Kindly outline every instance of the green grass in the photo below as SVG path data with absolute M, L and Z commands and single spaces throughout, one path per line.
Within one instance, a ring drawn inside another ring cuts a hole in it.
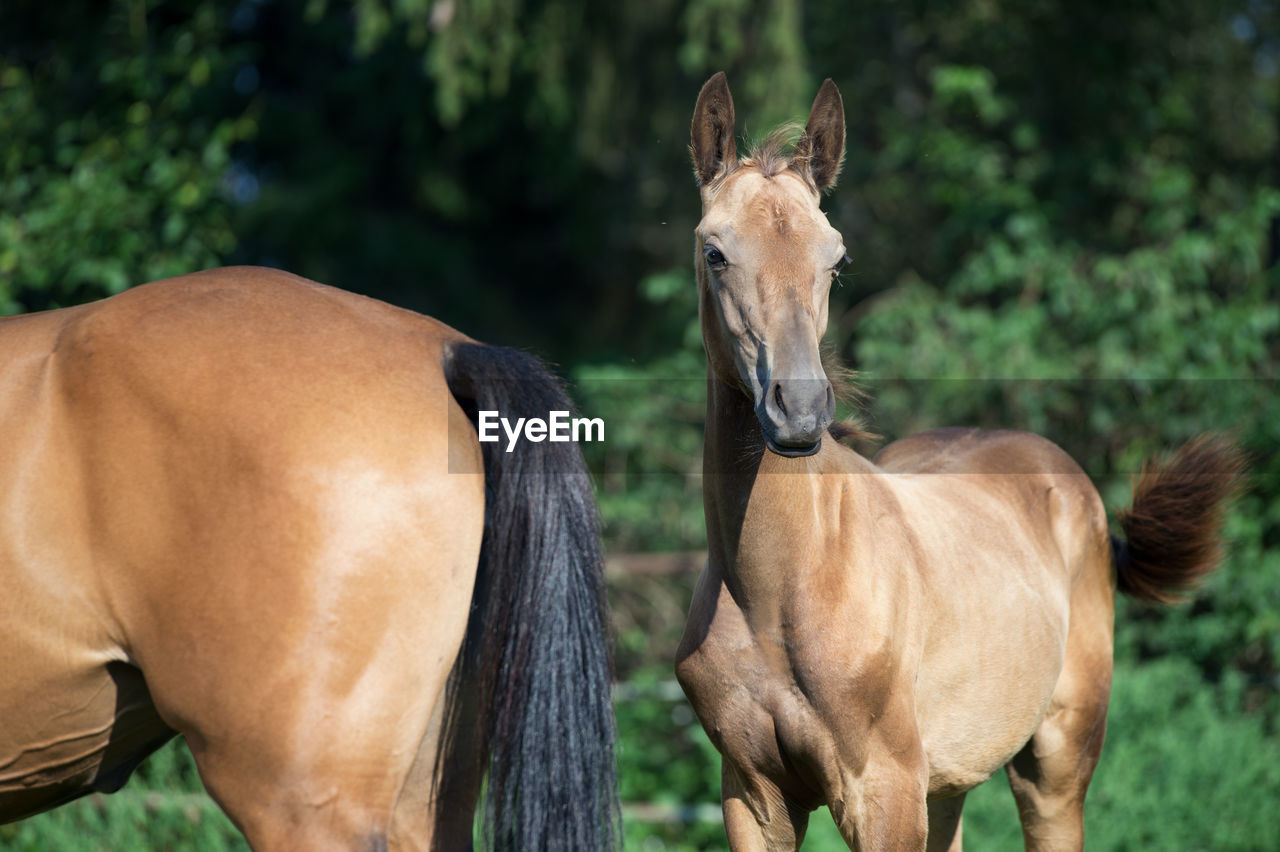
M 1223 852 L 1270 851 L 1280 847 L 1275 810 L 1280 798 L 1280 736 L 1266 725 L 1266 711 L 1243 712 L 1244 683 L 1237 677 L 1216 685 L 1204 683 L 1195 667 L 1178 657 L 1138 665 L 1117 665 L 1106 746 L 1086 804 L 1087 848 L 1092 852 L 1135 852 L 1139 850 L 1219 850 Z M 702 736 L 678 723 L 659 731 L 660 716 L 652 706 L 639 712 L 619 707 L 623 746 L 621 757 L 624 791 L 642 777 L 646 790 L 661 785 L 652 768 L 664 759 Z M 1008 852 L 1023 849 L 1015 805 L 1002 771 L 967 796 L 963 831 L 968 849 Z M 721 825 L 706 822 L 695 826 L 628 824 L 628 848 L 653 852 L 727 849 Z M 835 852 L 846 849 L 825 807 L 814 813 L 803 849 L 807 852 Z M 677 777 L 719 777 L 713 758 L 693 749 Z M 686 801 L 715 801 L 716 788 L 707 784 Z M 650 761 L 646 744 L 653 742 L 659 751 Z
M 1106 748 L 1089 794 L 1085 817 L 1090 851 L 1113 852 L 1124 850 L 1275 850 L 1280 844 L 1274 809 L 1280 798 L 1280 736 L 1265 723 L 1274 716 L 1275 702 L 1247 713 L 1242 710 L 1246 693 L 1240 677 L 1207 685 L 1193 665 L 1177 657 L 1117 667 Z M 674 693 L 664 667 L 639 671 L 622 691 L 618 707 L 620 778 L 623 802 L 644 804 L 671 817 L 654 823 L 635 819 L 631 808 L 623 826 L 628 849 L 646 852 L 725 850 L 723 827 L 714 819 L 719 788 L 719 760 L 685 702 Z M 0 849 L 18 852 L 115 852 L 119 850 L 244 850 L 246 845 L 222 812 L 204 795 L 186 746 L 175 740 L 149 759 L 122 792 L 108 796 L 93 796 L 23 822 L 0 827 Z M 969 848 L 999 852 L 1022 849 L 1015 807 L 1002 773 L 968 795 L 964 833 Z M 808 852 L 834 852 L 845 848 L 825 808 L 814 814 L 804 848 Z

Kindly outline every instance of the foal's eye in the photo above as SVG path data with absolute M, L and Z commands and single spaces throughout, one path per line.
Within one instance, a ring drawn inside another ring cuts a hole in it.
M 704 257 L 709 267 L 714 270 L 721 270 L 727 267 L 728 262 L 719 249 L 713 246 L 707 246 L 704 250 Z
M 849 256 L 846 254 L 830 268 L 831 274 L 833 278 L 837 277 L 843 269 L 851 260 Z

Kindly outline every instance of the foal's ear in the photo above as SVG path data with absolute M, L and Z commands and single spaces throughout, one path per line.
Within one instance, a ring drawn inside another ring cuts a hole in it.
M 823 83 L 814 101 L 806 127 L 793 152 L 793 165 L 798 169 L 807 169 L 819 191 L 824 191 L 835 183 L 844 154 L 845 136 L 845 118 L 842 98 L 836 86 L 829 77 Z
M 734 134 L 734 111 L 733 102 L 724 72 L 718 72 L 707 81 L 702 88 L 695 107 L 691 128 L 691 151 L 698 183 L 704 186 L 723 174 L 737 167 L 737 155 Z

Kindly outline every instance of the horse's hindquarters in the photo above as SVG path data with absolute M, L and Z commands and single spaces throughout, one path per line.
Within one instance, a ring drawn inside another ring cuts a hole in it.
M 0 581 L 19 594 L 0 597 L 1 622 L 25 639 L 0 651 L 21 676 L 0 679 L 0 764 L 20 757 L 39 772 L 0 768 L 0 814 L 25 815 L 2 791 L 46 785 L 45 806 L 58 803 L 72 784 L 121 781 L 104 759 L 123 738 L 123 766 L 153 744 L 155 714 L 189 740 L 205 785 L 257 848 L 353 848 L 399 837 L 407 848 L 430 842 L 436 705 L 465 629 L 483 526 L 484 486 L 477 448 L 450 447 L 448 423 L 467 420 L 448 393 L 439 364 L 441 339 L 458 336 L 432 320 L 275 273 L 234 269 L 141 288 L 96 305 L 0 324 L 0 444 L 19 450 L 0 459 L 0 504 L 16 508 L 0 517 Z M 125 660 L 143 670 L 155 709 L 111 672 Z

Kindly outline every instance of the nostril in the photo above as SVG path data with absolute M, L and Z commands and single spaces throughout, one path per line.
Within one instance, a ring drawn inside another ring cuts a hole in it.
M 780 382 L 774 385 L 774 403 L 780 414 L 785 418 L 787 415 L 787 410 L 784 402 Z

